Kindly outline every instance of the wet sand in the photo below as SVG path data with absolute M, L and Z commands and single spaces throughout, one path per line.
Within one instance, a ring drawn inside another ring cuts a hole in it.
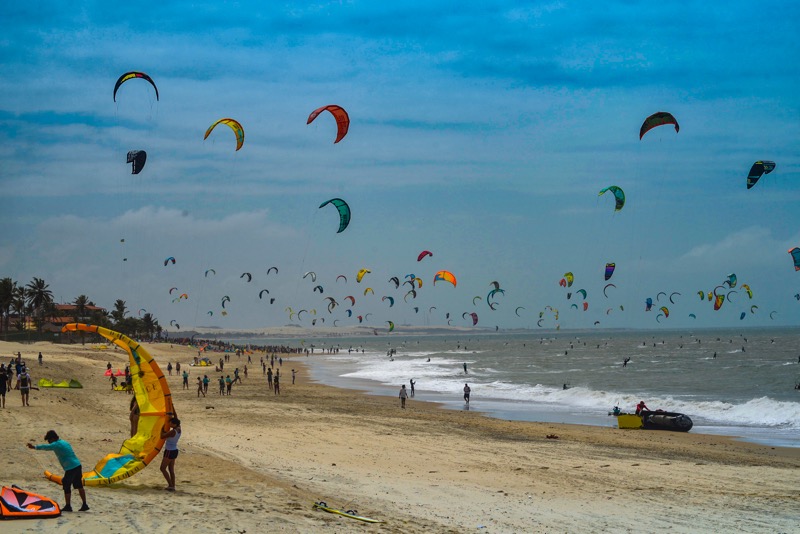
M 652 532 L 665 529 L 675 532 L 789 532 L 797 529 L 797 510 L 800 503 L 800 450 L 744 443 L 720 436 L 497 420 L 473 411 L 454 411 L 410 398 L 404 411 L 397 399 L 309 383 L 303 356 L 284 356 L 280 397 L 268 390 L 255 353 L 248 378 L 233 387 L 233 396 L 219 396 L 212 368 L 208 397 L 197 397 L 195 381 L 202 368 L 190 367 L 190 389 L 182 390 L 180 376 L 167 377 L 184 430 L 176 463 L 177 492 L 166 492 L 158 458 L 142 472 L 109 488 L 88 488 L 90 512 L 65 514 L 57 519 L 3 522 L 3 532 L 55 529 L 65 532 L 344 532 L 357 531 L 402 532 Z M 18 350 L 29 363 L 33 378 L 78 379 L 85 388 L 32 391 L 29 408 L 22 408 L 19 391 L 8 392 L 5 409 L 0 411 L 0 447 L 5 451 L 0 483 L 19 486 L 64 502 L 61 489 L 41 476 L 43 469 L 62 472 L 52 452 L 26 450 L 26 441 L 39 442 L 50 427 L 71 443 L 87 471 L 108 452 L 116 452 L 128 433 L 128 394 L 112 391 L 103 373 L 109 360 L 115 368 L 124 368 L 127 356 L 120 350 L 98 348 L 98 344 L 72 345 L 0 343 L 0 358 L 6 363 Z M 189 365 L 197 350 L 176 345 L 148 344 L 147 348 L 165 370 L 168 361 Z M 385 521 L 373 526 L 311 508 L 316 500 Z M 245 365 L 246 358 L 232 357 L 225 374 Z M 39 367 L 34 358 L 42 350 L 46 365 Z M 298 369 L 297 384 L 291 385 L 292 368 Z

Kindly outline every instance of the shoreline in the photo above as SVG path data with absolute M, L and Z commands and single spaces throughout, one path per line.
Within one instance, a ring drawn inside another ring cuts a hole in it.
M 745 443 L 714 435 L 641 432 L 634 434 L 610 428 L 497 420 L 477 412 L 449 410 L 436 403 L 410 400 L 403 411 L 397 399 L 311 382 L 304 355 L 284 355 L 282 395 L 271 394 L 256 363 L 232 397 L 219 397 L 211 386 L 208 397 L 197 399 L 195 388 L 181 389 L 179 376 L 167 377 L 185 431 L 176 465 L 177 491 L 167 497 L 157 460 L 141 472 L 111 488 L 89 488 L 90 513 L 65 514 L 55 520 L 4 521 L 4 531 L 15 532 L 56 527 L 91 533 L 188 528 L 202 533 L 235 528 L 240 531 L 312 532 L 365 528 L 353 520 L 311 509 L 314 501 L 323 500 L 332 506 L 358 509 L 359 514 L 383 520 L 380 532 L 461 532 L 484 526 L 487 532 L 648 532 L 667 527 L 675 532 L 722 531 L 776 532 L 793 530 L 796 516 L 796 474 L 800 466 L 800 450 Z M 53 427 L 74 446 L 86 469 L 119 446 L 127 430 L 127 395 L 109 391 L 107 381 L 100 377 L 107 361 L 125 365 L 122 351 L 103 351 L 78 345 L 22 344 L 0 342 L 0 356 L 21 350 L 28 359 L 42 349 L 46 366 L 32 365 L 33 378 L 78 378 L 85 389 L 33 392 L 30 408 L 21 408 L 18 391 L 8 392 L 6 409 L 0 411 L 0 425 L 20 431 L 0 433 L 0 444 L 7 453 L 2 485 L 14 484 L 64 502 L 59 488 L 41 477 L 42 468 L 60 470 L 51 453 L 24 450 L 27 439 L 39 443 L 45 430 Z M 144 344 L 164 369 L 168 360 L 187 365 L 196 353 L 192 347 Z M 298 369 L 298 383 L 292 386 L 289 369 Z M 233 357 L 227 371 L 247 360 Z M 201 369 L 189 367 L 191 383 Z

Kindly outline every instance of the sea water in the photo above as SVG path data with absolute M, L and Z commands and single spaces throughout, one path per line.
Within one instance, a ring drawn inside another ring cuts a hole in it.
M 358 338 L 306 338 L 302 342 L 315 356 L 302 359 L 310 365 L 312 379 L 329 385 L 361 389 L 376 394 L 396 396 L 402 383 L 410 390 L 410 380 L 415 380 L 415 399 L 439 402 L 450 408 L 476 410 L 501 419 L 616 426 L 616 418 L 607 415 L 617 405 L 622 411 L 633 412 L 636 404 L 643 399 L 649 408 L 688 414 L 694 422 L 693 432 L 736 436 L 748 441 L 776 446 L 800 447 L 800 390 L 794 388 L 800 381 L 800 329 L 714 330 L 716 331 L 646 331 L 518 333 L 457 333 L 441 335 L 407 336 L 393 334 Z M 274 344 L 273 338 L 235 340 L 255 344 Z M 463 400 L 463 386 L 468 383 L 472 391 L 469 406 Z M 299 340 L 283 340 L 287 345 L 298 346 Z

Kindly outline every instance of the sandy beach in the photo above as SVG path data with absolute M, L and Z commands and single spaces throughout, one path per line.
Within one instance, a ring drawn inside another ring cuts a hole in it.
M 208 396 L 198 398 L 194 383 L 204 370 L 190 366 L 190 389 L 181 389 L 181 379 L 174 371 L 168 379 L 184 431 L 176 464 L 177 492 L 169 493 L 158 467 L 160 456 L 143 471 L 110 488 L 88 488 L 89 513 L 66 513 L 55 519 L 2 522 L 3 533 L 54 530 L 79 533 L 110 532 L 468 532 L 789 532 L 797 530 L 800 499 L 800 450 L 750 444 L 719 436 L 496 420 L 474 411 L 457 411 L 410 399 L 404 411 L 398 400 L 310 383 L 303 356 L 283 356 L 281 396 L 269 392 L 255 353 L 248 378 L 233 387 L 233 396 L 218 396 L 214 370 Z M 122 369 L 128 357 L 123 351 L 92 344 L 57 345 L 0 342 L 0 357 L 5 363 L 19 350 L 28 363 L 35 383 L 40 378 L 80 380 L 84 389 L 42 389 L 31 393 L 30 407 L 22 408 L 19 391 L 10 391 L 0 415 L 0 445 L 4 452 L 0 484 L 19 486 L 63 502 L 62 489 L 42 477 L 43 469 L 62 472 L 52 452 L 26 450 L 25 442 L 39 443 L 51 427 L 72 444 L 86 471 L 107 453 L 116 452 L 128 432 L 128 394 L 112 391 L 104 373 L 107 361 Z M 197 352 L 192 347 L 150 343 L 146 347 L 164 370 L 170 361 L 187 367 Z M 371 525 L 311 508 L 313 503 L 320 500 L 385 522 Z M 245 364 L 247 358 L 232 356 L 225 373 Z M 291 385 L 291 368 L 298 370 L 297 384 Z M 44 366 L 35 363 L 39 350 L 44 354 Z

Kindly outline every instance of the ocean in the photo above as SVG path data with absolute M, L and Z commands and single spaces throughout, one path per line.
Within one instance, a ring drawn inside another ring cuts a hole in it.
M 774 446 L 800 447 L 800 390 L 794 388 L 800 381 L 800 329 L 780 329 L 661 331 L 482 333 L 413 336 L 389 335 L 352 338 L 331 337 L 296 339 L 257 338 L 230 340 L 239 343 L 301 345 L 314 350 L 314 356 L 302 360 L 310 365 L 312 380 L 331 385 L 363 390 L 373 394 L 396 396 L 401 385 L 415 381 L 415 400 L 437 401 L 452 409 L 472 409 L 501 419 L 582 424 L 613 427 L 617 420 L 607 414 L 616 406 L 630 413 L 641 399 L 650 409 L 684 413 L 695 422 L 691 432 L 735 436 L 743 440 Z M 468 383 L 472 391 L 469 406 L 463 400 L 463 384 Z M 329 353 L 330 348 L 339 348 L 338 353 Z

